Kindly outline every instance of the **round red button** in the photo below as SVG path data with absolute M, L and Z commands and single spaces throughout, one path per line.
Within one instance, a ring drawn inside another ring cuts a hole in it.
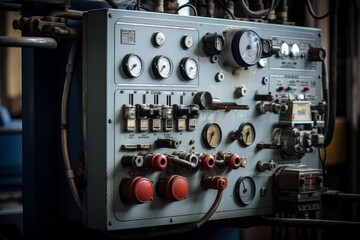
M 187 178 L 177 175 L 173 175 L 166 178 L 166 179 L 159 182 L 159 196 L 167 200 L 177 201 L 184 200 L 188 196 L 189 188 Z
M 125 202 L 132 203 L 137 203 L 139 204 L 148 202 L 153 198 L 154 190 L 152 182 L 148 179 L 143 177 L 138 176 L 131 180 L 127 180 L 124 185 L 123 185 L 121 190 L 122 196 L 121 196 Z

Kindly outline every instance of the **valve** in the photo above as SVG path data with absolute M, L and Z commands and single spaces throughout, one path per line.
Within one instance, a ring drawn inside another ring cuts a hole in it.
M 181 176 L 177 175 L 171 175 L 159 181 L 158 186 L 158 194 L 161 198 L 172 201 L 180 201 L 186 199 L 188 195 L 189 189 L 189 185 L 186 177 Z
M 138 176 L 132 179 L 125 179 L 121 182 L 120 187 L 120 196 L 123 202 L 126 203 L 130 204 L 132 203 L 137 204 L 141 204 L 146 203 L 153 199 L 154 189 L 152 181 L 147 178 L 146 178 Z
M 227 187 L 228 181 L 226 177 L 222 176 L 212 176 L 204 175 L 201 180 L 201 186 L 202 186 L 204 190 L 210 189 L 223 190 Z
M 272 170 L 276 168 L 276 164 L 274 160 L 271 160 L 267 162 L 263 161 L 261 161 L 261 160 L 257 162 L 256 167 L 258 171 L 263 172 L 267 170 L 271 171 Z
M 169 155 L 166 157 L 176 165 L 184 167 L 196 168 L 198 166 L 199 160 L 197 156 L 193 153 L 189 153 L 184 151 L 176 151 L 171 155 Z
M 237 169 L 242 166 L 242 160 L 240 156 L 236 154 L 230 153 L 226 153 L 222 151 L 220 151 L 219 153 L 218 151 L 217 157 L 220 158 L 216 162 L 221 165 L 223 165 L 230 168 L 235 169 Z

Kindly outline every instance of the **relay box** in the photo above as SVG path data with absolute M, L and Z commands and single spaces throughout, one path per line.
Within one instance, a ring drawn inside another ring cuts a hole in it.
M 322 78 L 322 60 L 321 33 L 319 29 L 263 23 L 136 11 L 103 9 L 90 11 L 85 14 L 83 34 L 84 90 L 86 133 L 86 188 L 84 202 L 84 222 L 87 227 L 104 230 L 117 230 L 195 222 L 206 214 L 213 204 L 219 191 L 223 193 L 217 208 L 208 221 L 275 213 L 282 203 L 292 206 L 298 211 L 305 208 L 317 209 L 322 181 L 322 176 L 317 149 L 324 143 L 324 108 Z

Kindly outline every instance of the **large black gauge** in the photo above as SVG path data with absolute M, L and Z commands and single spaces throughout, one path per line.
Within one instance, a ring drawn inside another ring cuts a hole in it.
M 240 204 L 244 206 L 247 205 L 248 205 L 254 200 L 256 192 L 256 185 L 254 179 L 249 176 L 243 176 L 239 178 L 238 179 L 235 185 L 235 193 L 236 197 Z
M 169 77 L 172 73 L 173 69 L 173 65 L 171 60 L 167 57 L 163 55 L 157 55 L 153 60 L 152 65 L 152 69 L 154 74 L 157 78 L 164 79 Z
M 222 138 L 222 133 L 221 129 L 219 125 L 215 123 L 210 123 L 206 124 L 202 131 L 202 139 L 205 146 L 209 148 L 213 148 L 217 147 L 220 143 Z
M 237 64 L 243 67 L 248 67 L 254 65 L 258 62 L 261 57 L 262 53 L 262 43 L 261 39 L 257 33 L 251 30 L 238 30 L 234 35 L 232 39 L 231 45 L 231 49 L 232 53 L 234 59 Z
M 127 54 L 124 58 L 122 63 L 124 72 L 128 77 L 133 78 L 139 77 L 142 74 L 144 67 L 143 61 L 140 56 L 134 53 L 132 54 Z
M 192 80 L 196 78 L 198 76 L 199 70 L 198 64 L 196 60 L 190 57 L 186 57 L 182 59 L 180 63 L 180 72 L 184 79 L 188 80 Z

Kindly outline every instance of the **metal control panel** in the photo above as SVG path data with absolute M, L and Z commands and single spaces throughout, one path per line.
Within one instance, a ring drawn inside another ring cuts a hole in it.
M 122 10 L 94 10 L 86 13 L 84 25 L 84 89 L 86 132 L 86 183 L 84 209 L 84 224 L 92 228 L 107 230 L 117 230 L 195 222 L 206 214 L 215 200 L 218 191 L 224 191 L 220 203 L 209 221 L 274 213 L 285 203 L 299 210 L 310 207 L 317 210 L 322 181 L 317 149 L 324 141 L 324 110 L 321 63 L 317 57 L 322 54 L 320 30 L 300 27 L 271 24 Z M 307 196 L 300 199 L 295 196 Z

